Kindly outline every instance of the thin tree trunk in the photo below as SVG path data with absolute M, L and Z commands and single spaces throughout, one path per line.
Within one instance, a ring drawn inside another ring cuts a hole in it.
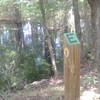
M 21 16 L 21 12 L 19 11 L 19 7 L 18 9 L 15 5 L 14 7 L 14 11 L 15 9 L 14 15 L 16 19 L 14 23 L 17 29 L 15 33 L 15 37 L 17 45 L 16 46 L 17 51 L 18 55 L 16 63 L 17 64 L 15 65 L 19 67 L 21 63 L 22 57 L 21 59 L 22 50 L 25 46 L 24 37 L 23 29 L 22 28 Z
M 44 30 L 47 42 L 47 45 L 49 49 L 51 61 L 54 72 L 54 76 L 57 76 L 58 74 L 56 63 L 55 57 L 53 51 L 53 49 L 50 37 L 49 36 L 49 32 L 47 28 L 46 18 L 45 14 L 44 1 L 45 0 L 39 0 L 41 13 L 42 15 L 43 23 L 45 30 Z
M 16 37 L 16 40 L 17 44 L 20 49 L 25 47 L 24 36 L 23 29 L 22 28 L 21 15 L 21 11 L 20 13 L 19 8 L 15 7 L 14 6 L 15 12 L 14 11 L 15 15 L 14 15 L 16 19 L 16 21 L 14 22 L 16 26 L 17 30 L 16 31 L 16 35 L 15 33 Z
M 32 51 L 34 57 L 35 55 L 35 34 L 34 27 L 32 23 L 33 22 L 29 22 L 31 26 L 31 33 L 32 45 Z
M 75 26 L 75 30 L 78 35 L 78 36 L 81 41 L 81 30 L 80 21 L 80 17 L 78 9 L 78 0 L 73 0 L 73 10 L 74 14 Z

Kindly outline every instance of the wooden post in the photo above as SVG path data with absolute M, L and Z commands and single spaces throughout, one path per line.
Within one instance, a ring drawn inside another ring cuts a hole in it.
M 65 90 L 65 100 L 79 100 L 80 98 L 80 47 L 79 43 L 80 44 L 78 39 L 75 37 L 72 36 L 76 34 L 72 33 L 69 33 L 69 35 L 67 36 L 65 36 L 64 47 L 64 74 Z

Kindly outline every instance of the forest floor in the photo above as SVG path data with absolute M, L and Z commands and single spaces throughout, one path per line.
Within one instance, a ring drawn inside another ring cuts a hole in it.
M 20 90 L 15 93 L 11 93 L 6 95 L 7 100 L 64 100 L 64 83 L 63 76 L 60 76 L 56 78 L 44 79 L 40 81 L 36 81 L 32 83 L 25 86 L 24 89 Z M 85 66 L 81 68 L 81 88 L 80 86 L 81 94 L 80 92 L 81 96 L 81 100 L 100 100 L 100 83 L 99 85 L 100 79 L 100 73 L 99 75 L 98 70 L 90 71 L 89 68 L 85 68 Z

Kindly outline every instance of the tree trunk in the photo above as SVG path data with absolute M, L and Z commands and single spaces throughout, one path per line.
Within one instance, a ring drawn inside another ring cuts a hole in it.
M 22 28 L 21 15 L 21 11 L 20 13 L 19 8 L 15 7 L 14 6 L 15 12 L 14 11 L 15 15 L 14 15 L 16 19 L 14 23 L 15 23 L 17 29 L 15 34 L 16 38 L 17 45 L 19 49 L 17 50 L 21 50 L 20 49 L 25 47 L 24 36 L 23 29 Z
M 50 76 L 54 76 L 54 71 L 52 65 L 51 58 L 49 50 L 47 40 L 45 43 L 45 58 L 47 62 L 50 66 L 49 68 L 50 70 Z
M 82 59 L 85 59 L 86 61 L 86 56 L 88 60 L 88 56 L 87 56 L 90 51 L 91 53 L 91 42 L 92 38 L 91 34 L 91 30 L 90 27 L 91 29 L 90 22 L 90 14 L 89 16 L 90 11 L 89 6 L 87 0 L 84 0 L 83 5 L 83 11 L 82 9 L 83 13 L 82 18 L 83 18 L 84 26 L 82 34 L 83 47 L 82 48 Z
M 98 4 L 97 7 L 97 12 L 96 25 L 97 35 L 96 48 L 97 52 L 96 50 L 96 59 L 100 64 L 100 1 L 96 4 Z
M 47 28 L 46 16 L 44 4 L 44 0 L 39 0 L 41 13 L 42 14 L 42 18 L 44 27 L 44 32 L 47 45 L 50 53 L 50 57 L 52 65 L 52 68 L 54 72 L 54 76 L 57 76 L 58 74 L 56 63 L 55 57 L 53 52 L 53 48 L 50 37 L 49 36 L 49 32 Z M 46 52 L 47 52 L 47 51 L 46 50 Z
M 21 53 L 22 55 L 22 50 L 25 46 L 24 37 L 24 35 L 22 27 L 21 16 L 21 11 L 20 13 L 19 8 L 16 8 L 19 6 L 15 7 L 17 6 L 14 6 L 14 12 L 15 10 L 14 15 L 16 19 L 14 23 L 16 27 L 16 29 L 17 29 L 15 33 L 16 47 L 18 55 L 17 57 L 16 66 L 19 67 L 20 67 L 22 60 Z
M 91 12 L 91 22 L 92 36 L 93 37 L 92 40 L 93 38 L 92 45 L 93 50 L 92 50 L 94 54 L 95 58 L 95 62 L 96 64 L 100 64 L 100 60 L 99 62 L 100 58 L 100 0 L 88 0 L 89 6 L 90 4 Z
M 31 26 L 31 33 L 32 45 L 32 51 L 34 58 L 35 56 L 35 27 L 34 27 L 32 22 L 29 22 Z
M 81 30 L 80 21 L 80 17 L 78 9 L 78 0 L 73 0 L 73 10 L 74 14 L 75 26 L 75 30 L 78 35 L 78 36 L 81 41 Z

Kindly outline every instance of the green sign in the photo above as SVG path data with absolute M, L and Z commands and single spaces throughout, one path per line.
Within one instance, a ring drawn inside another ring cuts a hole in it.
M 77 33 L 72 32 L 70 33 L 64 33 L 65 39 L 66 39 L 68 44 L 71 45 L 75 45 L 80 44 L 80 42 L 76 34 Z

